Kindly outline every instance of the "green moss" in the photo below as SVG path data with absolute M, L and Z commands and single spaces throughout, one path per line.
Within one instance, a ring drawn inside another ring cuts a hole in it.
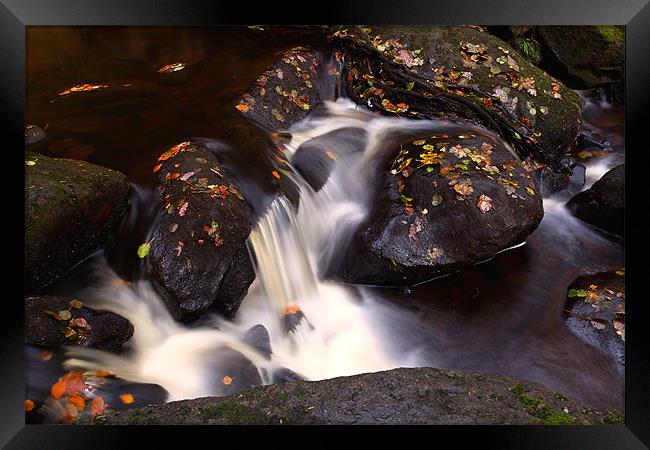
M 230 423 L 245 424 L 266 424 L 270 423 L 270 417 L 258 410 L 241 404 L 236 401 L 231 400 L 227 400 L 219 403 L 209 405 L 203 409 L 202 413 L 209 418 L 219 419 L 222 418 Z
M 564 394 L 560 392 L 556 392 L 555 395 L 555 397 L 559 399 L 567 402 L 571 402 L 571 399 Z
M 622 29 L 616 26 L 595 26 L 599 32 L 604 38 L 610 42 L 618 43 L 619 42 L 624 42 L 625 38 L 625 35 Z
M 520 403 L 524 406 L 527 412 L 538 420 L 542 424 L 571 424 L 576 423 L 576 418 L 573 416 L 561 410 L 554 410 L 548 402 L 540 398 L 535 398 L 525 394 L 526 387 L 522 384 L 519 384 L 512 388 L 512 392 L 516 394 Z M 556 398 L 558 394 L 568 399 L 564 394 L 556 393 Z
M 614 410 L 610 410 L 606 412 L 606 413 L 603 420 L 605 424 L 624 424 L 624 413 L 620 411 Z

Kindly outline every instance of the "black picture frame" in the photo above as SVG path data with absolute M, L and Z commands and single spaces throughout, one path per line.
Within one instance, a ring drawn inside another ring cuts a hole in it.
M 170 427 L 113 427 L 24 425 L 24 405 L 25 365 L 24 342 L 24 306 L 18 299 L 24 295 L 24 285 L 15 280 L 24 280 L 24 221 L 15 218 L 24 210 L 24 166 L 18 148 L 24 144 L 25 106 L 25 27 L 32 25 L 166 25 L 199 26 L 238 24 L 399 24 L 561 25 L 626 25 L 626 66 L 625 141 L 634 164 L 628 164 L 626 195 L 627 210 L 625 232 L 629 244 L 625 248 L 628 309 L 627 324 L 624 426 L 543 426 L 437 427 L 426 432 L 438 443 L 443 436 L 458 442 L 471 438 L 481 445 L 492 444 L 501 448 L 647 448 L 650 444 L 650 400 L 649 327 L 645 323 L 643 289 L 644 268 L 640 258 L 644 253 L 643 218 L 632 219 L 629 206 L 647 204 L 645 190 L 634 188 L 635 180 L 643 180 L 643 151 L 650 151 L 643 137 L 650 97 L 650 6 L 647 0 L 608 1 L 602 0 L 549 0 L 527 3 L 515 0 L 484 1 L 478 0 L 430 1 L 332 1 L 316 4 L 306 2 L 290 5 L 271 2 L 264 4 L 201 0 L 0 0 L 0 45 L 3 63 L 0 72 L 2 122 L 6 131 L 4 152 L 7 170 L 4 199 L 5 225 L 10 225 L 3 241 L 5 258 L 16 273 L 5 278 L 6 298 L 3 302 L 0 346 L 2 357 L 0 442 L 8 448 L 121 448 L 133 446 L 138 438 L 163 441 L 170 445 L 176 440 L 193 446 L 199 437 L 222 443 L 226 433 L 244 442 L 252 436 L 240 427 L 193 427 L 189 430 Z M 284 444 L 307 445 L 313 430 L 292 428 Z M 326 431 L 319 443 L 338 442 L 334 435 Z M 277 429 L 255 427 L 256 438 Z M 374 428 L 372 432 L 377 438 L 386 430 Z

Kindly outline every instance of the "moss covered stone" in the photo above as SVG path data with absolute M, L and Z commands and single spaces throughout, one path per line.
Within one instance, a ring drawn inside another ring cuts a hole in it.
M 51 158 L 27 151 L 25 155 L 26 171 L 26 283 L 28 292 L 35 292 L 62 276 L 74 266 L 102 247 L 124 213 L 127 202 L 129 189 L 126 177 L 119 172 L 87 162 L 68 159 Z

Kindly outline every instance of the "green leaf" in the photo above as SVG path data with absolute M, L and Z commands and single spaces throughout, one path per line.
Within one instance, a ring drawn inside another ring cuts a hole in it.
M 400 199 L 403 203 L 407 203 L 412 201 L 414 199 L 412 198 L 407 197 L 402 194 L 401 196 L 400 194 Z
M 414 86 L 414 82 L 413 82 L 406 84 L 407 91 L 411 91 L 412 90 Z
M 138 247 L 137 253 L 139 257 L 139 258 L 143 259 L 144 258 L 148 255 L 150 248 L 151 243 L 154 239 L 150 241 L 142 244 Z
M 426 168 L 426 171 L 429 173 L 433 171 L 434 169 L 434 168 L 430 166 Z
M 576 292 L 576 296 L 585 298 L 587 295 L 586 291 L 582 290 L 577 290 Z
M 576 289 L 570 289 L 568 293 L 568 297 L 571 298 L 576 297 L 577 293 Z

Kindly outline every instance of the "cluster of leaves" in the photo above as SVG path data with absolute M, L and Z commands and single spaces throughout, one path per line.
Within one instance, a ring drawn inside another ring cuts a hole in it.
M 91 327 L 84 317 L 75 317 L 75 312 L 79 310 L 83 307 L 83 303 L 76 299 L 69 300 L 69 308 L 58 311 L 44 310 L 43 313 L 59 321 L 59 331 L 72 342 L 77 342 L 82 343 L 88 339 Z
M 625 338 L 625 289 L 611 289 L 607 286 L 600 286 L 595 284 L 591 284 L 581 289 L 577 289 L 573 288 L 569 289 L 567 296 L 571 298 L 581 299 L 585 303 L 591 306 L 595 313 L 603 311 L 610 311 L 614 313 L 610 322 L 603 319 L 589 316 L 584 317 L 573 312 L 568 312 L 580 318 L 588 321 L 595 329 L 602 330 L 612 327 L 613 330 L 624 342 Z M 624 269 L 614 272 L 619 276 L 623 277 L 625 273 Z
M 271 113 L 277 122 L 282 122 L 286 120 L 283 114 L 290 114 L 293 108 L 292 104 L 303 110 L 311 109 L 309 89 L 313 88 L 312 77 L 318 73 L 318 61 L 314 53 L 303 47 L 295 47 L 284 53 L 281 61 L 287 65 L 282 67 L 278 66 L 267 69 L 256 81 L 256 87 L 260 97 L 264 97 L 267 93 L 269 81 L 273 79 L 274 89 L 280 97 L 277 108 L 272 108 Z M 245 92 L 235 108 L 241 112 L 248 113 L 257 103 L 251 92 Z M 285 90 L 281 81 L 286 76 L 285 71 L 293 69 L 298 80 L 302 78 L 302 83 L 297 89 Z
M 377 35 L 370 41 L 376 50 L 393 60 L 393 62 L 403 65 L 409 68 L 409 69 L 415 66 L 422 66 L 424 63 L 424 59 L 420 56 L 423 49 L 410 50 L 403 44 L 393 38 L 382 40 L 381 35 Z M 373 30 L 365 29 L 366 32 L 370 32 Z
M 102 378 L 111 377 L 111 373 L 107 371 L 86 372 L 78 371 L 69 371 L 57 380 L 50 388 L 50 396 L 43 402 L 48 411 L 57 415 L 61 423 L 69 423 L 75 420 L 80 414 L 85 413 L 94 416 L 102 414 L 109 406 L 101 396 L 95 393 L 95 387 Z M 25 399 L 25 409 L 27 413 L 37 408 L 36 402 L 30 399 Z M 122 394 L 119 399 L 125 404 L 133 403 L 135 398 L 130 394 Z M 44 351 L 43 358 L 51 357 L 51 353 Z

